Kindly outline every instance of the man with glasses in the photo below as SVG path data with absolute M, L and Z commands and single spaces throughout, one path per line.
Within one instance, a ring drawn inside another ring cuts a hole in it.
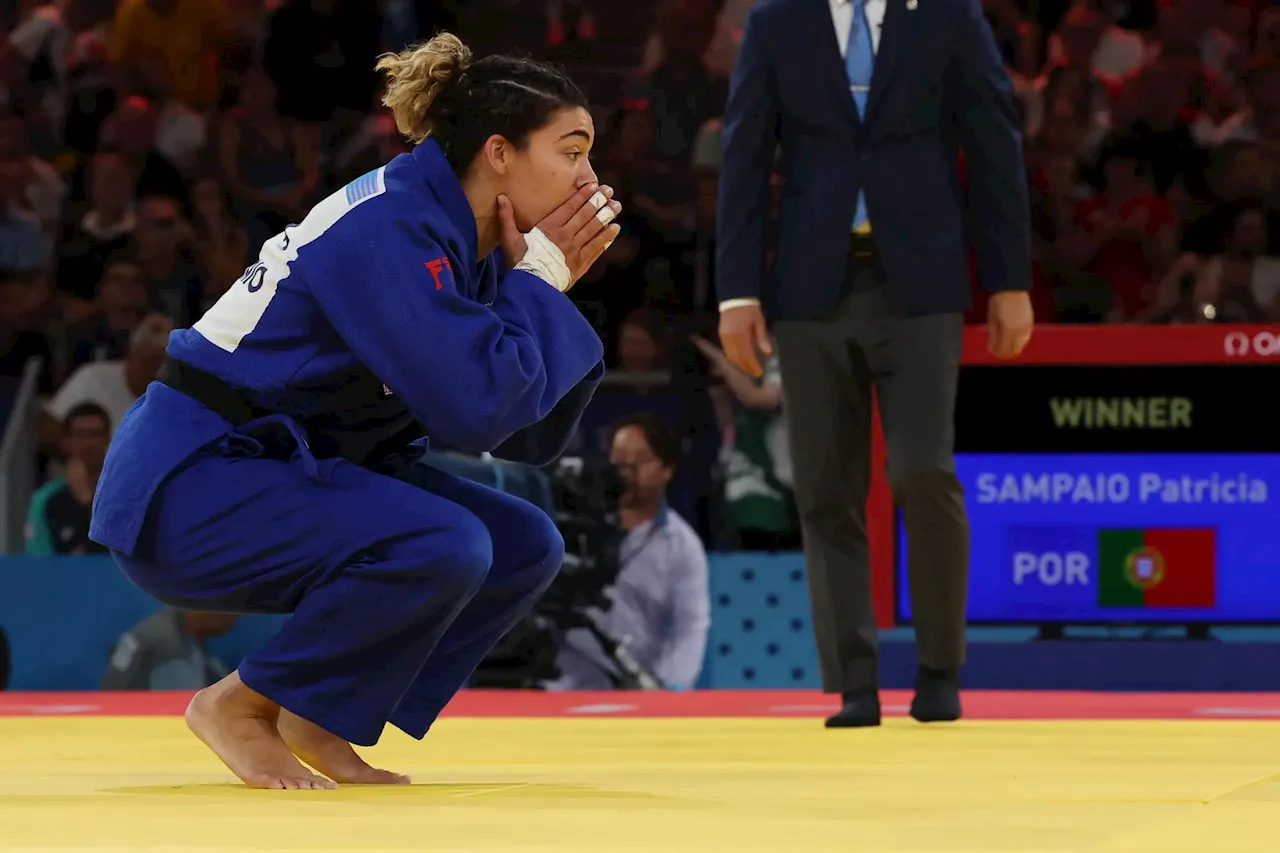
M 619 551 L 621 569 L 610 595 L 612 606 L 604 613 L 592 613 L 601 632 L 621 646 L 621 652 L 664 687 L 682 689 L 693 688 L 701 671 L 709 626 L 708 564 L 703 543 L 689 524 L 666 505 L 666 492 L 680 457 L 680 441 L 669 426 L 652 415 L 642 414 L 623 419 L 614 426 L 609 457 L 626 486 L 619 504 L 619 520 L 626 534 Z M 557 661 L 562 677 L 547 686 L 551 689 L 597 690 L 620 686 L 625 678 L 599 640 L 587 628 L 568 631 Z

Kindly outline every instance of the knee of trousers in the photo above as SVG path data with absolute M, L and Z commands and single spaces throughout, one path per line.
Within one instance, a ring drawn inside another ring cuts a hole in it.
M 410 571 L 420 573 L 422 577 L 459 594 L 471 594 L 482 586 L 493 564 L 493 542 L 489 531 L 481 521 L 469 512 L 460 512 L 457 516 L 420 534 L 397 543 L 390 554 L 391 560 L 408 565 Z
M 926 460 L 888 472 L 888 479 L 891 490 L 896 500 L 901 504 L 914 500 L 963 496 L 962 488 L 955 473 L 954 460 L 948 459 Z
M 520 535 L 525 538 L 521 549 L 530 556 L 519 568 L 524 583 L 533 588 L 541 588 L 550 584 L 561 568 L 565 554 L 565 544 L 562 534 L 551 518 L 539 510 L 531 509 L 524 524 L 520 525 Z

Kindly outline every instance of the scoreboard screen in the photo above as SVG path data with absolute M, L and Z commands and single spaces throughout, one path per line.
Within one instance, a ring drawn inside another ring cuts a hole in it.
M 1275 400 L 1280 371 L 1270 364 L 1227 362 L 1216 364 L 1087 364 L 967 365 L 962 368 L 956 418 L 956 470 L 964 488 L 971 529 L 969 620 L 977 624 L 1234 623 L 1280 623 L 1280 417 Z M 899 517 L 896 527 L 895 600 L 898 622 L 911 622 L 905 529 Z

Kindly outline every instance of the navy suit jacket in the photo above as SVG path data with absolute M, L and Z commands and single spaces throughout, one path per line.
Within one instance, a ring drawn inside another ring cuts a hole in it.
M 971 306 L 966 237 L 975 245 L 981 284 L 988 291 L 1029 290 L 1031 273 L 1029 206 L 1021 138 L 1009 79 L 978 0 L 896 0 L 888 0 L 865 117 L 861 117 L 851 94 L 827 0 L 762 0 L 749 14 L 734 72 L 722 130 L 723 159 L 718 202 L 717 298 L 760 298 L 772 320 L 818 319 L 830 314 L 840 302 L 858 191 L 864 191 L 871 226 L 892 295 L 911 314 L 962 312 Z M 765 272 L 771 173 L 779 144 L 783 186 L 774 265 Z M 958 153 L 964 151 L 969 198 L 962 192 L 958 172 Z

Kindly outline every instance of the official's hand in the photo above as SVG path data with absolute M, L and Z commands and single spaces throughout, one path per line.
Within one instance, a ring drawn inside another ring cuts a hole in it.
M 736 307 L 720 312 L 719 337 L 729 361 L 751 377 L 758 378 L 763 375 L 757 352 L 767 355 L 772 354 L 772 346 L 763 314 L 759 305 L 751 304 Z
M 988 308 L 989 352 L 998 359 L 1010 359 L 1019 355 L 1030 340 L 1033 332 L 1034 318 L 1029 295 L 1026 291 L 1004 291 L 993 294 L 989 299 Z
M 571 281 L 576 282 L 604 252 L 618 235 L 621 227 L 611 222 L 621 211 L 621 204 L 612 200 L 613 192 L 611 187 L 588 184 L 581 188 L 568 200 L 535 226 L 560 249 L 570 270 Z M 502 244 L 509 260 L 514 265 L 522 259 L 526 250 L 525 240 L 515 222 L 515 211 L 507 196 L 498 196 L 498 209 L 502 231 Z M 599 210 L 589 201 L 598 190 L 608 199 L 605 206 L 610 212 L 602 222 Z

